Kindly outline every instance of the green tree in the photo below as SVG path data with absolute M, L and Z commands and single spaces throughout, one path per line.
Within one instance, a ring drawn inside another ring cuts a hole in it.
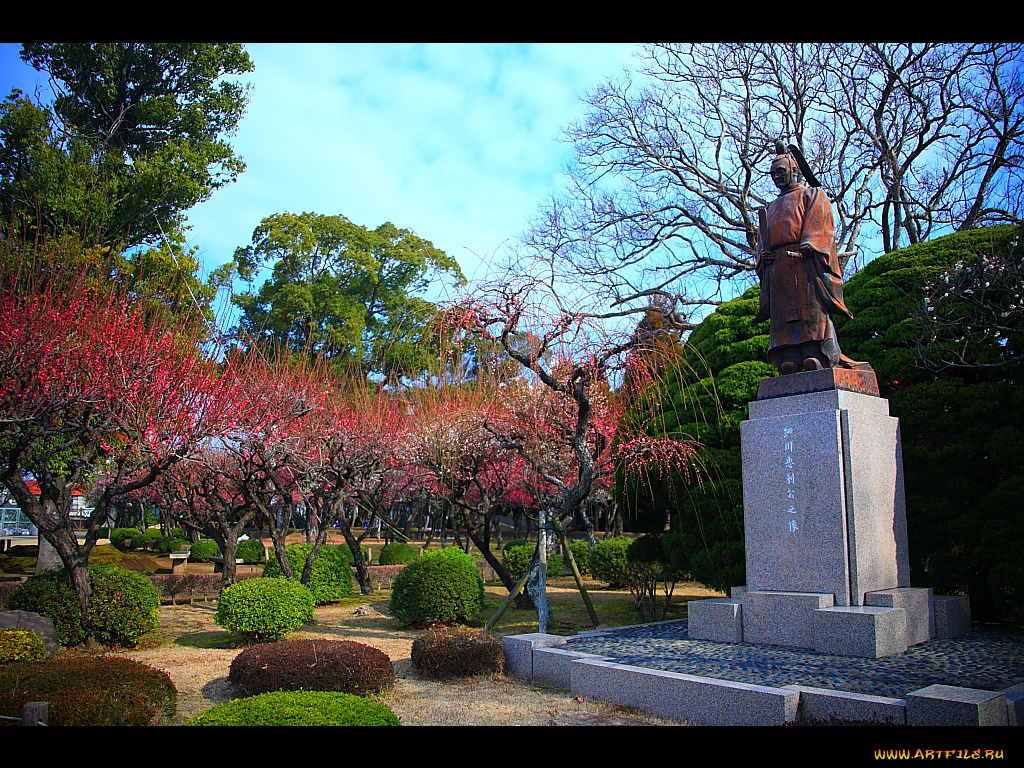
M 339 215 L 281 213 L 265 218 L 253 233 L 252 245 L 236 250 L 235 261 L 239 274 L 252 284 L 259 268 L 272 263 L 272 275 L 255 294 L 251 291 L 235 295 L 233 301 L 242 310 L 237 334 L 241 341 L 260 341 L 340 362 L 359 362 L 367 372 L 378 372 L 386 376 L 416 376 L 438 359 L 429 331 L 438 311 L 434 304 L 416 295 L 437 279 L 463 282 L 462 272 L 454 259 L 408 230 L 401 230 L 388 222 L 371 231 Z
M 20 55 L 30 65 L 50 75 L 57 94 L 52 106 L 38 105 L 15 90 L 0 108 L 0 213 L 21 240 L 70 236 L 85 246 L 97 244 L 122 249 L 154 241 L 180 227 L 183 213 L 232 180 L 245 168 L 226 141 L 243 115 L 247 99 L 246 87 L 223 76 L 251 72 L 253 65 L 240 43 L 24 43 Z

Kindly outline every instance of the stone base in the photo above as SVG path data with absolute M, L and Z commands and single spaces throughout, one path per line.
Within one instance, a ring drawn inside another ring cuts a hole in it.
M 687 606 L 688 610 L 688 619 L 687 634 L 690 639 L 727 643 L 743 642 L 742 599 L 715 598 L 713 599 L 689 601 Z
M 838 606 L 814 611 L 814 626 L 815 650 L 826 654 L 867 658 L 879 658 L 904 653 L 907 649 L 907 613 L 901 609 L 869 606 Z
M 502 641 L 505 658 L 505 674 L 511 677 L 524 680 L 534 680 L 534 649 L 541 648 L 548 648 L 563 645 L 567 642 L 566 638 L 543 633 L 531 633 L 520 635 L 504 637 Z
M 933 596 L 933 606 L 935 621 L 935 638 L 954 638 L 970 633 L 970 605 L 968 596 Z
M 815 648 L 814 611 L 830 607 L 834 604 L 834 595 L 821 593 L 769 592 L 746 591 L 742 599 L 743 641 L 753 643 L 810 648 Z
M 907 646 L 912 646 L 929 641 L 936 636 L 934 613 L 932 606 L 932 590 L 928 588 L 911 588 L 907 587 L 871 592 L 865 595 L 865 605 L 901 609 L 906 612 L 906 634 Z

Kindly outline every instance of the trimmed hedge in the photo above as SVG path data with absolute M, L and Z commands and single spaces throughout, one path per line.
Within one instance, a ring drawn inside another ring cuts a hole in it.
M 595 578 L 607 582 L 612 588 L 621 588 L 626 584 L 627 576 L 627 552 L 633 541 L 630 537 L 617 537 L 596 542 L 590 554 L 590 570 Z
M 381 650 L 357 642 L 340 640 L 291 640 L 256 646 L 245 650 L 232 661 L 228 679 L 250 695 L 282 690 L 305 690 L 332 691 L 364 696 L 378 693 L 390 689 L 395 684 L 395 672 L 390 658 Z
M 259 564 L 265 562 L 265 550 L 262 541 L 255 539 L 247 539 L 238 542 L 236 552 L 236 558 L 241 560 L 246 564 Z
M 420 556 L 416 547 L 404 542 L 392 542 L 385 545 L 381 550 L 377 559 L 377 565 L 401 565 L 408 564 L 416 560 Z
M 391 710 L 382 704 L 350 694 L 318 691 L 280 691 L 231 701 L 213 708 L 187 721 L 187 726 L 400 726 L 400 722 Z
M 395 578 L 390 605 L 392 614 L 398 621 L 414 626 L 447 625 L 465 623 L 483 609 L 483 583 L 473 560 L 456 546 L 424 553 L 419 559 L 405 567 Z
M 304 622 L 312 620 L 315 602 L 310 591 L 296 581 L 283 578 L 255 578 L 236 583 L 227 588 L 219 599 L 215 617 L 216 622 L 230 631 L 245 635 L 257 642 L 271 642 L 301 626 Z
M 210 562 L 212 558 L 220 555 L 220 548 L 216 541 L 209 539 L 200 539 L 192 544 L 190 549 L 189 562 L 196 563 L 203 563 Z
M 177 692 L 167 673 L 123 657 L 83 655 L 59 658 L 43 661 L 21 662 L 0 666 L 0 715 L 20 717 L 22 704 L 34 701 L 49 701 L 48 721 L 50 725 L 62 726 L 91 725 L 117 726 L 126 725 L 149 725 L 156 719 L 171 719 L 175 713 Z
M 437 679 L 448 679 L 503 672 L 504 654 L 501 640 L 485 632 L 459 628 L 446 628 L 426 632 L 414 641 L 411 653 L 413 666 L 429 677 Z
M 110 543 L 119 550 L 123 552 L 137 547 L 133 544 L 139 537 L 143 537 L 142 531 L 137 528 L 127 528 L 122 527 L 113 529 L 110 533 Z
M 318 605 L 338 601 L 352 594 L 352 555 L 346 546 L 334 546 L 324 545 L 318 553 L 313 565 L 307 586 L 312 593 Z M 292 544 L 286 546 L 285 553 L 297 579 L 301 576 L 307 556 L 314 546 L 307 544 Z M 262 574 L 266 577 L 276 578 L 284 576 L 276 555 L 269 558 Z

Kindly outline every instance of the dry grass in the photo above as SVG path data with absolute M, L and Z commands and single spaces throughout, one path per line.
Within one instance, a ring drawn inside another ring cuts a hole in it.
M 551 725 L 553 719 L 582 714 L 627 716 L 643 722 L 666 725 L 681 725 L 678 721 L 632 712 L 600 702 L 575 699 L 568 692 L 528 685 L 500 676 L 445 682 L 422 678 L 411 666 L 411 646 L 419 631 L 399 628 L 387 614 L 387 591 L 367 597 L 360 596 L 317 609 L 315 625 L 308 625 L 289 638 L 322 638 L 355 640 L 380 649 L 392 657 L 398 678 L 395 689 L 383 698 L 405 725 Z M 213 623 L 214 602 L 206 604 L 166 606 L 161 610 L 161 626 L 148 648 L 129 652 L 130 657 L 167 671 L 180 692 L 177 723 L 241 694 L 226 680 L 231 661 L 242 648 L 237 638 Z M 571 583 L 557 583 L 550 590 L 558 625 L 553 630 L 566 635 L 590 627 L 581 601 Z M 632 623 L 633 617 L 629 593 L 596 589 L 592 594 L 601 620 L 610 624 Z M 495 630 L 499 635 L 536 631 L 536 616 L 512 609 Z M 496 607 L 503 591 L 500 587 L 488 587 L 487 610 Z M 695 598 L 714 595 L 694 585 L 686 594 Z M 356 609 L 367 604 L 375 608 L 369 615 L 356 615 Z

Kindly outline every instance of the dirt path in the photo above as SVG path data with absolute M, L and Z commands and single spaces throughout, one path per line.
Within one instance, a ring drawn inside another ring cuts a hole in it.
M 607 704 L 578 700 L 566 692 L 525 685 L 502 676 L 484 677 L 445 683 L 424 679 L 411 668 L 410 651 L 418 632 L 394 630 L 392 619 L 376 611 L 366 616 L 355 615 L 357 606 L 348 605 L 340 607 L 325 606 L 316 611 L 316 623 L 289 638 L 349 639 L 379 648 L 390 656 L 395 665 L 398 680 L 395 689 L 383 699 L 406 725 L 551 725 L 553 718 L 572 721 L 583 713 L 605 716 L 627 715 L 641 721 L 666 725 L 681 725 L 678 721 L 630 712 Z M 179 691 L 177 724 L 220 703 L 240 695 L 227 680 L 230 664 L 242 647 L 233 647 L 232 636 L 213 622 L 214 602 L 164 607 L 161 612 L 160 646 L 125 653 L 132 658 L 168 672 Z M 374 607 L 386 611 L 386 604 L 379 603 Z M 588 718 L 603 723 L 604 717 Z

